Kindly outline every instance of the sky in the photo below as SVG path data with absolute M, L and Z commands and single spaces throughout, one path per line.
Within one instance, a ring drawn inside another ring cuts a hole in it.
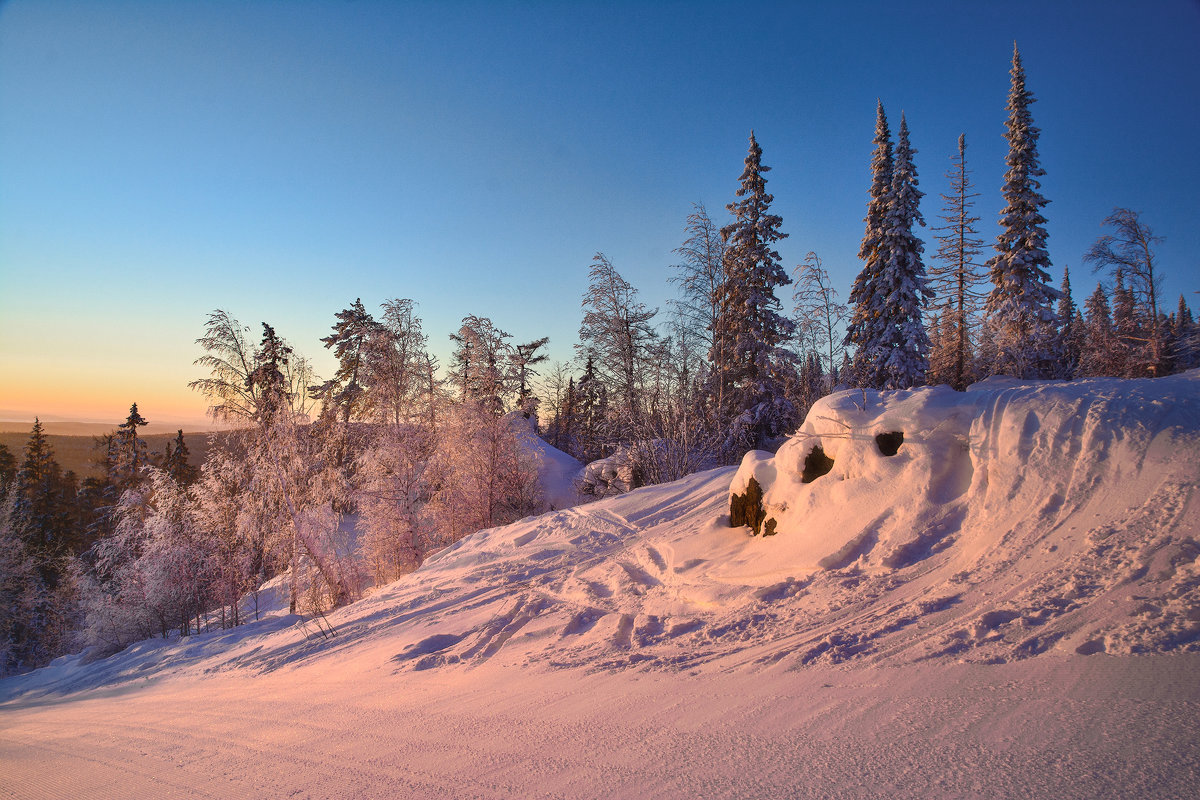
M 1168 309 L 1186 292 L 1193 309 L 1200 304 L 1200 221 L 1195 187 L 1200 176 L 1200 5 L 1196 2 L 823 3 L 285 2 L 74 2 L 13 0 L 0 4 L 0 418 L 121 422 L 133 401 L 150 421 L 202 425 L 206 402 L 186 385 L 205 373 L 193 364 L 207 313 L 222 308 L 258 333 L 266 320 L 327 378 L 335 363 L 321 343 L 339 311 L 360 298 L 372 310 L 389 298 L 413 298 L 434 348 L 446 362 L 450 335 L 466 315 L 488 316 L 518 342 L 549 335 L 552 360 L 572 359 L 590 261 L 603 251 L 652 308 L 675 296 L 669 280 L 692 204 L 701 201 L 720 223 L 738 185 L 751 129 L 759 142 L 786 238 L 778 249 L 788 270 L 817 252 L 844 298 L 858 269 L 877 99 L 896 130 L 902 111 L 911 130 L 926 220 L 935 226 L 958 136 L 965 133 L 982 237 L 995 239 L 1006 148 L 1003 135 L 1013 42 L 1020 47 L 1038 127 L 1054 279 L 1070 266 L 1077 303 L 1096 285 L 1081 257 L 1115 206 L 1133 208 L 1164 240 L 1157 250 Z

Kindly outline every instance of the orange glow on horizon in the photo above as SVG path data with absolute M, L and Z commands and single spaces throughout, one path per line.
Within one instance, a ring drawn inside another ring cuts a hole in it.
M 187 388 L 187 378 L 151 369 L 152 374 L 116 375 L 78 363 L 62 369 L 61 361 L 56 368 L 30 364 L 26 369 L 5 369 L 8 379 L 0 389 L 0 418 L 18 421 L 32 421 L 33 417 L 62 420 L 119 423 L 127 417 L 131 404 L 136 402 L 141 414 L 153 424 L 186 425 L 194 430 L 214 427 L 207 415 L 207 402 L 203 396 Z

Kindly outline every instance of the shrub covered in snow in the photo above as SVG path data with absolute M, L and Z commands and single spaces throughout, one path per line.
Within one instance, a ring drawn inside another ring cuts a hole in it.
M 590 462 L 584 467 L 579 479 L 578 489 L 581 494 L 596 497 L 605 497 L 624 493 L 635 487 L 634 468 L 629 447 L 620 447 L 610 456 Z

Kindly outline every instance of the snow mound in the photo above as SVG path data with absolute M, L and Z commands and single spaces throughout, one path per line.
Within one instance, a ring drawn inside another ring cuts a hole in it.
M 990 379 L 961 394 L 942 386 L 897 392 L 849 391 L 826 397 L 814 406 L 800 430 L 774 455 L 748 453 L 730 487 L 731 497 L 745 493 L 752 477 L 763 490 L 762 513 L 775 534 L 769 550 L 742 562 L 742 570 L 768 572 L 779 562 L 809 574 L 839 572 L 876 586 L 911 580 L 938 596 L 913 606 L 908 617 L 924 620 L 928 604 L 947 606 L 973 596 L 981 607 L 978 617 L 940 634 L 943 654 L 991 644 L 996 658 L 1066 645 L 1082 653 L 1196 649 L 1200 630 L 1200 545 L 1195 488 L 1200 477 L 1200 371 L 1157 380 L 1094 380 L 1069 383 Z M 833 461 L 824 475 L 805 474 L 815 451 Z

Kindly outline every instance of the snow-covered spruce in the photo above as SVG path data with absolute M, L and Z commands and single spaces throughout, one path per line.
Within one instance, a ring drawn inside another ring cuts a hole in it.
M 766 191 L 765 173 L 771 169 L 761 163 L 762 150 L 752 133 L 736 201 L 727 206 L 734 220 L 720 230 L 726 248 L 724 253 L 725 279 L 719 290 L 720 311 L 710 360 L 714 367 L 712 396 L 724 418 L 733 421 L 727 444 L 729 450 L 744 446 L 761 447 L 794 425 L 795 408 L 785 398 L 785 376 L 794 369 L 795 355 L 783 345 L 794 330 L 794 323 L 784 315 L 774 289 L 792 283 L 773 245 L 788 235 L 781 230 L 782 218 L 769 212 L 774 197 Z
M 925 224 L 919 210 L 920 193 L 906 121 L 903 114 L 894 156 L 886 119 L 881 105 L 877 109 L 876 150 L 872 162 L 873 177 L 865 231 L 860 253 L 865 265 L 854 283 L 850 298 L 855 308 L 847 330 L 846 343 L 856 345 L 854 376 L 857 385 L 876 388 L 906 388 L 924 383 L 928 365 L 929 340 L 922 321 L 922 306 L 933 294 L 927 287 L 922 258 L 923 245 L 913 232 L 913 225 Z
M 845 338 L 845 345 L 855 347 L 853 366 L 855 375 L 874 376 L 881 370 L 885 356 L 876 345 L 882 338 L 882 318 L 879 312 L 882 300 L 876 296 L 885 254 L 883 243 L 884 221 L 891 191 L 894 156 L 890 130 L 882 104 L 877 104 L 877 117 L 871 166 L 872 177 L 864 233 L 858 257 L 864 264 L 852 286 L 849 298 L 852 311 Z
M 987 332 L 985 340 L 990 348 L 988 373 L 1025 378 L 1054 378 L 1060 368 L 1059 320 L 1053 308 L 1059 292 L 1050 285 L 1050 261 L 1046 246 L 1046 220 L 1041 211 L 1049 202 L 1041 195 L 1039 179 L 1045 174 L 1039 163 L 1037 146 L 1040 130 L 1034 126 L 1029 106 L 1036 100 L 1025 85 L 1025 75 L 1019 52 L 1014 44 L 1005 138 L 1009 144 L 1002 194 L 1006 203 L 999 219 L 1002 229 L 995 246 L 996 254 L 988 263 L 993 287 L 986 300 Z

